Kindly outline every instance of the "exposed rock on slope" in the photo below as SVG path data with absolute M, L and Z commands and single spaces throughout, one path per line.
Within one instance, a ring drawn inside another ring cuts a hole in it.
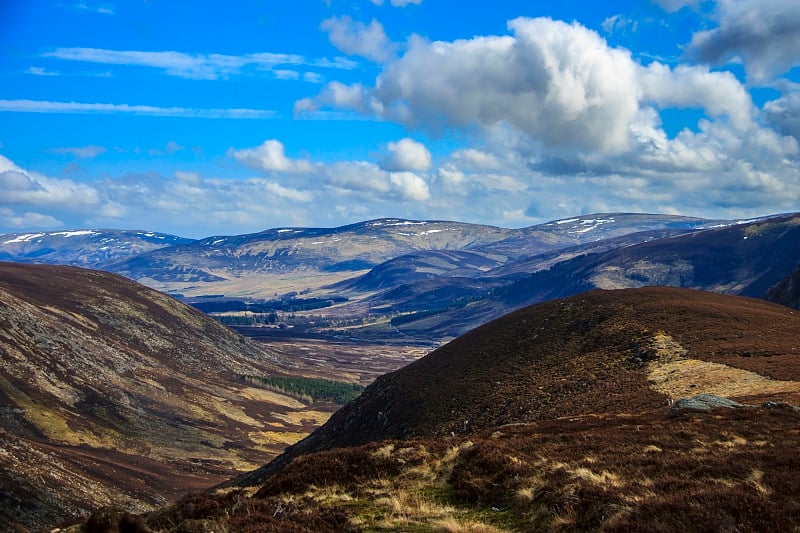
M 205 315 L 162 294 L 115 275 L 71 267 L 0 263 L 0 521 L 40 528 L 81 515 L 98 506 L 112 504 L 140 510 L 169 501 L 190 488 L 199 488 L 263 462 L 325 420 L 334 406 L 313 408 L 291 397 L 255 388 L 241 378 L 247 374 L 283 374 L 276 354 L 237 335 Z

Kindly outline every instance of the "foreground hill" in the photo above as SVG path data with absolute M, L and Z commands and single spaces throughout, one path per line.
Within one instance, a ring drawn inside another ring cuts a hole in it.
M 71 267 L 0 263 L 0 524 L 17 523 L 37 530 L 83 514 L 102 505 L 114 504 L 133 510 L 145 510 L 172 500 L 189 489 L 203 488 L 236 472 L 253 468 L 312 430 L 336 408 L 331 403 L 313 404 L 299 398 L 258 388 L 242 376 L 284 376 L 288 373 L 279 353 L 242 338 L 195 309 L 117 275 Z
M 800 403 L 800 355 L 796 343 L 800 317 L 794 310 L 757 300 L 675 288 L 645 288 L 591 292 L 522 309 L 465 335 L 412 364 L 378 379 L 362 396 L 335 414 L 326 424 L 265 467 L 227 483 L 225 488 L 191 497 L 152 515 L 136 517 L 108 511 L 95 515 L 86 530 L 105 524 L 125 524 L 143 531 L 185 531 L 188 527 L 230 531 L 551 531 L 556 530 L 665 531 L 792 530 L 800 519 L 798 466 L 800 409 L 789 405 Z
M 791 310 L 761 301 L 672 288 L 645 288 L 614 291 L 594 291 L 525 308 L 474 330 L 400 370 L 379 378 L 356 400 L 335 414 L 324 426 L 286 452 L 285 456 L 381 440 L 470 434 L 497 426 L 592 414 L 643 412 L 662 407 L 672 400 L 703 392 L 754 402 L 774 400 L 800 404 L 800 352 L 796 346 L 800 317 Z M 765 376 L 749 387 L 739 384 L 740 378 L 756 374 Z M 654 372 L 670 376 L 657 389 L 650 380 Z M 767 380 L 781 380 L 777 389 L 765 386 Z M 249 479 L 261 481 L 258 474 Z

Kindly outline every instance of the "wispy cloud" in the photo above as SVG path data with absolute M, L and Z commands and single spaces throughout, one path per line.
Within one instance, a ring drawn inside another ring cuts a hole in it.
M 421 4 L 422 0 L 390 0 L 390 4 L 394 7 L 405 7 L 410 4 L 414 4 L 417 5 Z M 384 0 L 369 0 L 374 4 L 380 6 L 384 4 Z
M 27 73 L 38 76 L 60 76 L 60 73 L 52 71 L 48 71 L 47 69 L 40 67 L 36 67 L 32 66 L 28 68 Z
M 90 146 L 74 147 L 68 147 L 56 148 L 49 150 L 51 153 L 62 154 L 69 154 L 82 159 L 91 159 L 106 152 L 107 148 L 95 145 L 88 145 Z
M 169 140 L 166 144 L 163 149 L 154 149 L 148 150 L 148 154 L 152 156 L 171 155 L 184 150 L 185 148 L 173 140 Z
M 384 31 L 383 26 L 374 18 L 369 25 L 353 20 L 348 16 L 330 18 L 323 21 L 320 27 L 323 31 L 328 32 L 331 43 L 343 52 L 352 55 L 358 55 L 377 62 L 383 62 L 393 58 L 396 46 L 388 38 Z
M 140 105 L 97 103 L 65 102 L 32 100 L 0 100 L 0 112 L 54 113 L 77 114 L 83 113 L 90 114 L 123 114 L 152 116 L 221 119 L 268 119 L 277 117 L 277 113 L 272 110 L 265 110 L 241 108 L 225 109 L 205 108 L 163 107 Z
M 114 7 L 110 4 L 106 3 L 84 2 L 76 2 L 71 6 L 75 9 L 99 14 L 110 15 L 114 15 L 115 11 Z
M 28 211 L 22 214 L 18 215 L 12 210 L 4 207 L 0 207 L 0 221 L 11 228 L 23 228 L 27 230 L 35 228 L 53 228 L 63 226 L 64 223 L 52 216 Z
M 301 55 L 263 52 L 236 56 L 220 54 L 194 54 L 172 51 L 123 51 L 92 48 L 58 48 L 52 51 L 42 54 L 43 57 L 72 61 L 77 61 L 113 65 L 139 66 L 159 69 L 168 75 L 190 79 L 213 80 L 243 74 L 246 70 L 265 71 L 272 71 L 275 67 L 288 65 L 350 70 L 356 68 L 357 63 L 347 58 L 337 57 L 333 59 L 323 58 L 307 58 Z

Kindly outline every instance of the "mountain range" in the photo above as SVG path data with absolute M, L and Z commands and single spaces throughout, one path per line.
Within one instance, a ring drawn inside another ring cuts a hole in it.
M 147 233 L 96 230 L 0 236 L 0 257 L 17 262 L 72 264 L 114 272 L 180 298 L 235 325 L 248 325 L 248 321 L 230 316 L 248 316 L 251 324 L 265 323 L 264 317 L 294 327 L 297 334 L 328 334 L 373 340 L 406 339 L 438 345 L 496 317 L 524 305 L 593 288 L 618 288 L 657 284 L 679 286 L 761 297 L 800 265 L 795 232 L 797 215 L 779 215 L 746 221 L 718 221 L 676 216 L 616 213 L 576 217 L 519 229 L 510 229 L 454 222 L 381 219 L 335 228 L 278 228 L 248 235 L 212 237 L 196 240 Z

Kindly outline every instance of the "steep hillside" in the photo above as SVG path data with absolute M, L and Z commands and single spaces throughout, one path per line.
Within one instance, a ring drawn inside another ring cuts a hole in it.
M 765 299 L 768 301 L 800 310 L 800 268 L 799 268 L 774 285 L 766 294 Z
M 162 294 L 115 275 L 80 268 L 0 263 L 0 523 L 16 523 L 37 529 L 83 515 L 101 505 L 116 504 L 130 509 L 144 510 L 173 499 L 190 488 L 201 488 L 239 471 L 253 468 L 311 431 L 336 408 L 330 403 L 312 404 L 300 398 L 259 388 L 242 376 L 288 376 L 282 355 L 237 335 L 205 315 Z
M 402 369 L 379 378 L 358 399 L 341 410 L 311 436 L 286 451 L 286 456 L 386 439 L 470 434 L 496 426 L 572 416 L 648 411 L 664 406 L 668 398 L 676 399 L 693 393 L 716 392 L 728 397 L 758 401 L 775 400 L 800 403 L 800 352 L 795 345 L 800 325 L 800 316 L 788 309 L 761 301 L 672 288 L 646 288 L 614 291 L 595 291 L 526 308 L 481 326 Z M 782 391 L 716 388 L 711 392 L 687 385 L 686 380 L 702 380 L 702 374 L 679 379 L 682 370 L 705 368 L 713 369 L 723 366 L 764 375 L 767 379 L 786 380 L 794 384 Z M 648 380 L 649 360 L 678 365 L 669 390 L 656 390 Z M 262 481 L 258 474 L 248 479 Z
M 402 369 L 382 377 L 314 433 L 263 468 L 237 478 L 221 489 L 185 499 L 147 518 L 110 513 L 94 515 L 95 524 L 125 521 L 147 531 L 183 531 L 188 526 L 225 531 L 520 531 L 599 530 L 603 531 L 790 530 L 800 521 L 800 508 L 794 498 L 800 488 L 798 466 L 800 409 L 790 405 L 800 403 L 800 355 L 796 343 L 800 314 L 787 308 L 752 299 L 674 288 L 642 288 L 591 292 L 522 309 L 467 334 Z

